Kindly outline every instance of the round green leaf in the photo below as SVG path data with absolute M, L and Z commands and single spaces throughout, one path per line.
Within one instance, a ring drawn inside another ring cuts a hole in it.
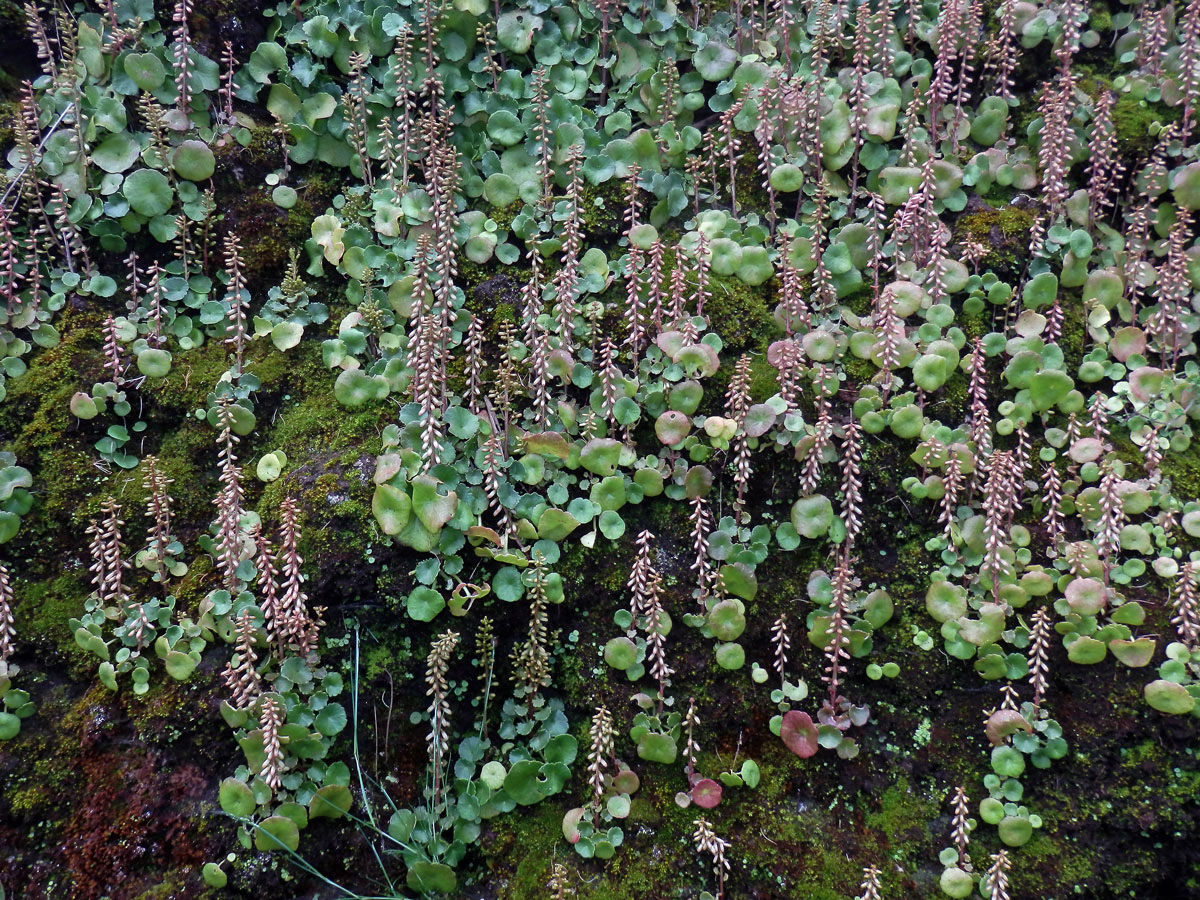
M 514 602 L 523 596 L 525 587 L 519 570 L 511 566 L 503 566 L 493 577 L 491 585 L 494 592 L 499 599 L 508 602 Z
M 780 727 L 780 736 L 784 743 L 795 755 L 805 758 L 815 755 L 819 747 L 818 728 L 807 713 L 796 710 L 791 710 L 783 715 Z
M 514 146 L 524 139 L 524 127 L 519 119 L 510 111 L 502 109 L 491 114 L 487 123 L 487 134 L 494 140 L 506 147 Z
M 285 849 L 295 852 L 299 846 L 299 830 L 297 825 L 292 819 L 282 816 L 275 815 L 264 819 L 258 826 L 255 832 L 254 846 L 257 851 L 271 851 Z
M 639 758 L 649 761 L 667 764 L 675 763 L 678 749 L 675 739 L 669 734 L 648 732 L 642 736 L 638 742 L 637 750 Z
M 1195 706 L 1195 700 L 1183 685 L 1173 682 L 1160 679 L 1149 683 L 1145 688 L 1145 697 L 1150 706 L 1161 712 L 1173 715 L 1182 715 L 1192 712 Z
M 635 646 L 629 638 L 623 636 L 611 639 L 605 646 L 604 653 L 604 659 L 612 667 L 623 671 L 628 669 L 637 662 L 637 651 Z
M 126 55 L 123 62 L 125 72 L 140 89 L 148 92 L 157 90 L 164 82 L 166 74 L 165 66 L 155 53 L 147 52 L 145 53 L 131 53 Z
M 165 377 L 170 371 L 173 356 L 166 350 L 154 348 L 148 348 L 138 354 L 136 360 L 137 367 L 140 372 L 150 378 L 156 379 Z
M 164 214 L 171 208 L 173 193 L 168 179 L 160 171 L 149 169 L 139 169 L 126 178 L 123 185 L 123 193 L 133 211 L 149 219 Z
M 738 55 L 733 49 L 715 41 L 710 40 L 706 45 L 693 55 L 693 64 L 706 81 L 721 81 L 727 79 L 733 72 L 738 60 Z
M 500 15 L 496 22 L 496 30 L 497 38 L 501 46 L 514 53 L 521 54 L 527 53 L 531 46 L 534 32 L 540 28 L 543 22 L 542 18 L 523 10 L 506 12 Z
M 708 614 L 706 623 L 715 638 L 721 641 L 734 641 L 744 632 L 746 625 L 746 620 L 741 604 L 733 600 L 723 600 L 713 606 Z
M 968 898 L 974 890 L 974 880 L 970 874 L 955 866 L 944 870 L 939 881 L 939 885 L 944 894 L 952 898 Z
M 226 887 L 228 879 L 226 875 L 217 863 L 209 862 L 202 867 L 202 876 L 206 884 L 211 887 L 219 889 Z
M 372 502 L 372 511 L 384 534 L 395 535 L 403 531 L 410 521 L 412 505 L 410 496 L 404 491 L 392 485 L 384 483 L 376 486 Z
M 1009 846 L 1016 847 L 1026 844 L 1031 838 L 1033 829 L 1029 818 L 1017 816 L 1006 816 L 999 824 L 998 829 L 999 835 L 1002 841 Z
M 418 621 L 429 622 L 445 607 L 445 600 L 439 592 L 427 587 L 417 587 L 409 595 L 407 601 L 407 610 L 410 617 Z
M 1025 771 L 1025 760 L 1023 754 L 1011 746 L 1004 745 L 993 748 L 991 756 L 991 762 L 994 772 L 1003 778 L 1014 778 L 1020 776 Z
M 218 800 L 222 810 L 231 815 L 242 818 L 246 818 L 252 815 L 257 805 L 252 791 L 248 785 L 234 777 L 227 777 L 221 783 L 218 794 Z
M 195 140 L 183 141 L 172 154 L 172 166 L 176 172 L 181 177 L 190 181 L 202 181 L 211 177 L 215 169 L 215 158 L 211 149 L 201 141 Z
M 117 173 L 125 171 L 138 159 L 141 149 L 133 135 L 125 131 L 109 134 L 92 152 L 92 159 L 99 168 L 108 173 Z
M 721 644 L 717 646 L 715 655 L 718 665 L 722 668 L 729 670 L 738 670 L 745 664 L 745 654 L 744 649 L 738 642 Z
M 330 737 L 340 733 L 345 727 L 348 721 L 346 711 L 339 703 L 331 702 L 321 709 L 315 719 L 315 726 L 322 735 Z
M 271 197 L 273 202 L 279 207 L 286 210 L 294 208 L 298 200 L 298 193 L 293 187 L 286 185 L 278 185 L 272 191 Z
M 827 534 L 833 521 L 833 510 L 831 502 L 826 496 L 818 494 L 799 498 L 792 506 L 790 516 L 792 525 L 801 536 L 810 539 L 817 539 Z
M 484 182 L 483 195 L 492 206 L 499 208 L 507 207 L 519 199 L 520 193 L 518 184 L 513 178 L 503 172 L 497 172 L 489 176 Z

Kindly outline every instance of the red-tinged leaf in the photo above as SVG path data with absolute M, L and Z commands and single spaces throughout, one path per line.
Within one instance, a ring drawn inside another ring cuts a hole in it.
M 780 735 L 786 746 L 796 755 L 805 758 L 815 755 L 819 747 L 818 738 L 818 729 L 808 714 L 797 710 L 792 710 L 784 714 L 781 725 Z
M 698 781 L 691 789 L 691 799 L 697 805 L 706 809 L 711 809 L 718 805 L 722 796 L 722 788 L 720 784 L 710 779 L 705 778 Z
M 997 746 L 1001 744 L 1010 736 L 1018 730 L 1023 730 L 1030 734 L 1033 730 L 1031 725 L 1017 710 L 1001 709 L 993 713 L 986 722 L 985 733 L 992 745 Z

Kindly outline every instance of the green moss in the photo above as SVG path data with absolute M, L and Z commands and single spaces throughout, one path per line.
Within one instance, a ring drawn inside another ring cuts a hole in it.
M 852 354 L 847 353 L 842 360 L 842 365 L 851 383 L 860 385 L 870 382 L 880 370 L 874 363 L 866 359 L 860 359 Z
M 593 240 L 599 236 L 612 237 L 623 230 L 623 218 L 626 208 L 626 186 L 621 180 L 611 179 L 598 185 L 584 183 L 580 198 L 580 211 L 585 231 Z
M 1028 249 L 1028 235 L 1034 219 L 1032 211 L 1013 206 L 1007 206 L 1000 209 L 987 208 L 974 213 L 961 216 L 955 226 L 956 240 L 961 241 L 968 238 L 987 247 L 988 251 L 982 262 L 996 270 L 1002 277 L 1018 270 Z
M 1113 25 L 1112 14 L 1106 7 L 1099 5 L 1092 5 L 1089 11 L 1088 24 L 1090 28 L 1098 32 L 1109 32 L 1113 30 Z
M 1180 115 L 1179 111 L 1160 103 L 1153 103 L 1143 100 L 1138 100 L 1129 94 L 1122 94 L 1114 106 L 1112 115 L 1120 148 L 1125 154 L 1138 154 L 1147 152 L 1155 142 L 1155 138 L 1148 133 L 1151 126 L 1156 123 L 1164 125 L 1177 120 Z
M 1193 448 L 1181 453 L 1168 452 L 1160 465 L 1161 473 L 1172 482 L 1173 493 L 1178 497 L 1187 500 L 1200 498 L 1200 458 Z
M 86 572 L 81 570 L 42 581 L 24 585 L 16 596 L 16 617 L 22 640 L 54 648 L 75 665 L 93 669 L 94 658 L 77 645 L 67 624 L 68 619 L 80 616 L 83 611 L 83 601 L 91 591 Z
M 749 287 L 735 277 L 713 276 L 710 287 L 711 296 L 704 306 L 704 313 L 708 320 L 710 329 L 720 336 L 725 346 L 723 353 L 732 359 L 744 352 L 760 349 L 767 338 L 774 333 L 775 325 L 768 299 L 771 295 L 769 284 L 756 287 Z

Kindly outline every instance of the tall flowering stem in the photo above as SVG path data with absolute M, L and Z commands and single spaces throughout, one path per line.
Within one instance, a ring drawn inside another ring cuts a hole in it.
M 165 586 L 169 572 L 168 565 L 170 558 L 168 547 L 172 541 L 171 532 L 171 500 L 168 487 L 175 481 L 167 477 L 159 468 L 157 456 L 149 455 L 143 461 L 145 472 L 143 479 L 143 486 L 148 493 L 147 513 L 152 522 L 148 534 L 148 540 L 153 554 L 155 579 Z
M 6 566 L 0 563 L 0 673 L 7 671 L 7 663 L 15 647 L 16 635 L 15 622 L 13 612 L 14 596 L 10 573 Z
M 958 786 L 955 790 L 953 802 L 952 837 L 958 856 L 957 866 L 967 872 L 971 871 L 971 863 L 967 851 L 970 829 L 970 816 L 969 799 L 963 786 Z
M 744 515 L 746 495 L 752 471 L 750 456 L 749 438 L 746 432 L 746 414 L 750 404 L 750 355 L 742 355 L 738 360 L 726 394 L 726 416 L 737 423 L 737 429 L 732 441 L 734 478 L 736 496 L 733 505 L 735 515 L 740 519 Z
M 298 507 L 295 499 L 288 497 L 280 505 L 281 525 L 280 529 L 281 591 L 279 602 L 281 622 L 281 631 L 287 644 L 294 646 L 302 657 L 315 651 L 319 634 L 319 621 L 310 616 L 307 606 L 308 597 L 303 588 L 303 575 L 301 569 L 304 559 L 299 555 L 298 546 L 301 532 L 298 520 Z
M 441 810 L 445 801 L 444 794 L 448 763 L 447 756 L 451 733 L 448 674 L 450 658 L 459 644 L 460 634 L 447 630 L 435 641 L 427 658 L 426 679 L 427 689 L 426 694 L 430 699 L 428 710 L 430 718 L 430 731 L 426 738 L 432 776 L 432 789 L 430 799 L 434 810 Z
M 518 644 L 512 656 L 517 681 L 522 690 L 522 695 L 530 700 L 544 687 L 549 685 L 551 680 L 550 659 L 548 645 L 549 637 L 547 628 L 548 614 L 547 576 L 541 555 L 537 554 L 528 584 L 528 593 L 530 601 L 530 617 L 526 639 Z
M 717 900 L 723 900 L 724 895 L 725 882 L 730 870 L 730 864 L 725 855 L 729 846 L 729 842 L 717 836 L 706 819 L 702 816 L 697 820 L 693 834 L 693 841 L 698 853 L 705 853 L 712 858 L 714 874 L 717 880 L 717 889 L 716 896 Z
M 234 375 L 239 378 L 243 372 L 244 355 L 247 327 L 247 306 L 248 294 L 245 281 L 241 242 L 235 234 L 231 232 L 225 238 L 224 248 L 226 268 L 229 278 L 227 301 L 229 305 L 229 316 L 226 330 L 227 334 L 226 343 L 232 346 L 234 351 Z
M 262 684 L 261 678 L 255 667 L 258 657 L 255 647 L 258 632 L 253 619 L 248 609 L 244 609 L 236 622 L 236 631 L 237 635 L 234 654 L 222 674 L 223 679 L 233 695 L 233 706 L 240 709 L 246 709 L 253 705 L 261 692 Z
M 186 114 L 190 111 L 192 92 L 192 73 L 191 46 L 189 26 L 189 18 L 192 14 L 193 0 L 176 0 L 173 16 L 174 28 L 172 33 L 173 53 L 175 64 L 175 79 L 177 91 L 177 108 Z
M 259 702 L 259 722 L 262 733 L 264 758 L 258 773 L 268 787 L 274 792 L 282 786 L 282 776 L 284 768 L 284 759 L 280 731 L 285 719 L 286 712 L 282 698 L 275 694 L 264 694 Z
M 605 771 L 614 752 L 614 724 L 610 713 L 605 706 L 598 706 L 592 719 L 589 731 L 590 743 L 588 755 L 588 780 L 591 790 L 591 808 L 593 827 L 599 827 L 599 819 L 605 788 Z
M 1047 687 L 1049 670 L 1048 658 L 1052 627 L 1050 612 L 1047 607 L 1040 607 L 1033 615 L 1033 625 L 1030 631 L 1030 639 L 1028 655 L 1029 680 L 1034 690 L 1033 705 L 1039 708 Z
M 844 434 L 842 448 L 842 506 L 841 513 L 846 533 L 843 545 L 843 558 L 848 559 L 852 552 L 857 537 L 861 530 L 863 521 L 862 513 L 861 448 L 861 431 L 852 414 L 844 426 Z
M 690 501 L 691 509 L 690 517 L 692 524 L 692 537 L 694 557 L 689 569 L 695 573 L 697 591 L 696 593 L 701 615 L 707 611 L 707 601 L 717 583 L 717 575 L 709 559 L 709 538 L 712 528 L 712 517 L 705 497 L 697 496 Z
M 219 451 L 218 456 L 220 489 L 213 503 L 217 509 L 217 532 L 216 545 L 218 564 L 223 574 L 223 586 L 232 594 L 236 594 L 237 584 L 237 569 L 241 560 L 242 542 L 241 521 L 243 509 L 244 491 L 241 481 L 242 472 L 233 449 L 240 439 L 232 431 L 233 419 L 228 400 L 223 400 L 218 409 L 218 422 L 220 429 L 218 436 Z
M 1180 641 L 1193 651 L 1200 647 L 1200 564 L 1190 561 L 1180 565 L 1178 576 L 1171 592 L 1171 602 L 1173 614 L 1171 622 L 1176 628 Z

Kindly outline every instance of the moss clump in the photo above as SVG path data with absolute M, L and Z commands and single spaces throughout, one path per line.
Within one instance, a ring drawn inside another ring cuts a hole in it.
M 1028 248 L 1028 235 L 1034 220 L 1034 214 L 1029 210 L 1010 205 L 1000 209 L 986 208 L 960 217 L 956 224 L 956 241 L 970 239 L 987 247 L 989 251 L 982 261 L 1003 277 L 1017 271 Z
M 843 366 L 851 382 L 857 384 L 867 384 L 881 370 L 869 360 L 860 359 L 852 354 L 846 354 L 842 360 Z
M 91 669 L 95 659 L 76 644 L 66 622 L 71 618 L 80 616 L 83 611 L 83 601 L 91 591 L 83 570 L 23 586 L 17 594 L 16 616 L 23 640 L 46 647 L 52 647 L 73 663 Z
M 1138 100 L 1129 94 L 1122 94 L 1115 105 L 1112 115 L 1120 148 L 1125 154 L 1139 154 L 1147 152 L 1156 140 L 1149 133 L 1150 127 L 1155 124 L 1164 125 L 1179 119 L 1179 112 L 1161 103 L 1153 103 L 1143 100 Z
M 757 349 L 773 333 L 775 325 L 768 302 L 770 291 L 767 285 L 752 288 L 734 277 L 713 277 L 710 286 L 711 296 L 704 306 L 704 312 L 708 320 L 710 329 L 720 336 L 725 346 L 723 353 L 734 359 L 737 354 Z
M 1088 23 L 1089 27 L 1098 32 L 1109 32 L 1113 30 L 1113 25 L 1112 14 L 1105 6 L 1095 5 L 1090 8 L 1089 12 Z

